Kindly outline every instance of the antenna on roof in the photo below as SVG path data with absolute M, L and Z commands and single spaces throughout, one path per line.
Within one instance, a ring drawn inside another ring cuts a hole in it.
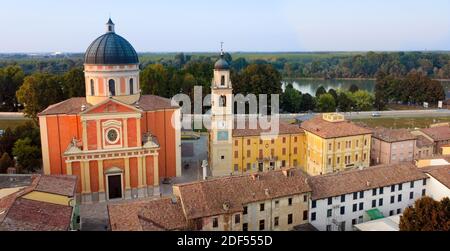
M 225 55 L 224 54 L 224 52 L 223 48 L 224 42 L 220 42 L 221 46 L 221 56 Z

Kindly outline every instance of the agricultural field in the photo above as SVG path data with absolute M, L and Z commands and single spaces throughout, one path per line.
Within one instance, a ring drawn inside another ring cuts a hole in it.
M 403 128 L 408 129 L 422 128 L 426 128 L 433 124 L 450 122 L 450 117 L 421 117 L 419 118 L 376 118 L 360 119 L 356 119 L 352 120 L 353 122 L 360 123 L 364 124 L 370 127 L 382 127 L 395 129 L 399 129 Z

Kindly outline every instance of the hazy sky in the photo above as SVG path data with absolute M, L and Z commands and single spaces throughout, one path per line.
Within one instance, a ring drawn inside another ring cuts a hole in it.
M 450 50 L 450 0 L 444 0 L 228 0 L 224 1 L 210 0 L 126 0 L 80 0 L 74 1 L 40 0 L 0 0 L 0 52 L 51 52 L 55 51 L 74 52 L 83 52 L 95 38 L 104 33 L 104 26 L 110 13 L 116 25 L 116 32 L 130 41 L 138 51 L 156 52 L 175 51 L 216 51 L 220 49 L 219 42 L 224 41 L 226 51 L 338 51 L 359 50 Z

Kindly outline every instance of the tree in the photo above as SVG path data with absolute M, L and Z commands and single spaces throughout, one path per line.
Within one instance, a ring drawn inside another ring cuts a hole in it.
M 85 84 L 85 78 L 84 73 L 82 68 L 76 68 L 72 69 L 63 75 L 62 79 L 63 87 L 63 91 L 65 98 L 79 97 L 83 97 L 86 95 Z
M 0 153 L 7 153 L 10 155 L 12 154 L 12 150 L 14 145 L 14 143 L 17 139 L 17 138 L 14 133 L 10 128 L 6 128 L 2 136 L 0 136 Z
M 321 86 L 316 90 L 316 94 L 315 97 L 318 98 L 322 95 L 327 93 L 326 89 L 322 86 Z
M 297 90 L 295 89 L 291 83 L 286 86 L 286 88 L 284 92 L 281 96 L 281 101 L 280 108 L 284 111 L 292 113 L 296 113 L 300 111 L 300 107 L 302 98 L 302 94 Z
M 61 84 L 56 76 L 46 73 L 36 73 L 32 75 L 27 77 L 26 77 L 23 84 L 16 93 L 18 101 L 24 105 L 24 112 L 27 117 L 31 118 L 37 123 L 37 114 L 45 109 L 49 106 L 57 103 L 64 99 L 63 92 L 61 88 Z
M 301 98 L 300 109 L 300 111 L 313 111 L 315 108 L 316 104 L 314 99 L 310 94 L 306 93 L 307 94 L 303 94 Z
M 353 93 L 348 93 L 351 94 L 350 97 L 355 105 L 357 111 L 368 111 L 372 110 L 374 103 L 374 98 L 372 94 L 371 94 L 367 91 L 360 90 Z
M 149 65 L 142 70 L 140 74 L 140 86 L 143 94 L 148 94 L 157 95 L 165 97 L 168 97 L 167 92 L 167 88 L 169 85 L 168 80 L 169 78 L 167 69 L 161 64 L 153 64 Z
M 401 231 L 450 231 L 450 201 L 448 197 L 438 202 L 429 197 L 423 197 L 415 202 L 413 207 L 410 207 L 406 209 L 401 217 L 399 226 Z
M 20 139 L 15 142 L 13 150 L 13 154 L 17 159 L 19 166 L 24 170 L 29 172 L 33 172 L 41 168 L 41 150 L 36 146 L 32 144 L 32 140 L 29 138 L 24 139 Z
M 353 101 L 349 96 L 351 96 L 351 92 L 339 91 L 338 97 L 336 102 L 340 112 L 348 112 L 353 110 L 351 109 L 355 107 L 355 105 Z
M 335 91 L 337 90 L 331 89 L 327 92 L 331 95 L 332 95 L 335 100 L 337 100 L 338 96 L 337 92 Z
M 0 68 L 0 111 L 9 112 L 16 112 L 18 109 L 18 102 L 15 94 L 18 89 L 23 82 L 24 77 L 24 73 L 20 67 L 16 65 L 11 65 L 13 66 L 8 66 L 4 68 Z
M 282 92 L 281 84 L 282 79 L 281 75 L 272 65 L 264 64 L 252 64 L 245 68 L 241 73 L 235 74 L 234 73 L 232 81 L 233 83 L 234 93 L 238 93 L 246 95 L 250 93 L 255 95 L 266 94 L 281 94 Z
M 317 99 L 317 109 L 321 112 L 335 112 L 336 110 L 336 104 L 334 99 L 333 96 L 327 93 L 326 94 L 320 95 Z
M 354 93 L 358 91 L 359 89 L 359 87 L 357 85 L 353 84 L 352 84 L 349 89 L 350 92 Z
M 14 162 L 13 161 L 10 157 L 8 153 L 4 152 L 0 159 L 0 174 L 2 173 L 6 173 L 7 169 L 14 166 Z

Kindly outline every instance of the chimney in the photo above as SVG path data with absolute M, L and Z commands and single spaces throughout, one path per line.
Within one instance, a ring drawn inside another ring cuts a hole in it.
M 171 199 L 171 203 L 173 204 L 177 204 L 177 197 L 176 196 L 172 196 Z
M 264 191 L 266 196 L 270 196 L 269 189 L 265 189 Z
M 370 181 L 367 181 L 367 187 L 370 187 L 371 184 Z

